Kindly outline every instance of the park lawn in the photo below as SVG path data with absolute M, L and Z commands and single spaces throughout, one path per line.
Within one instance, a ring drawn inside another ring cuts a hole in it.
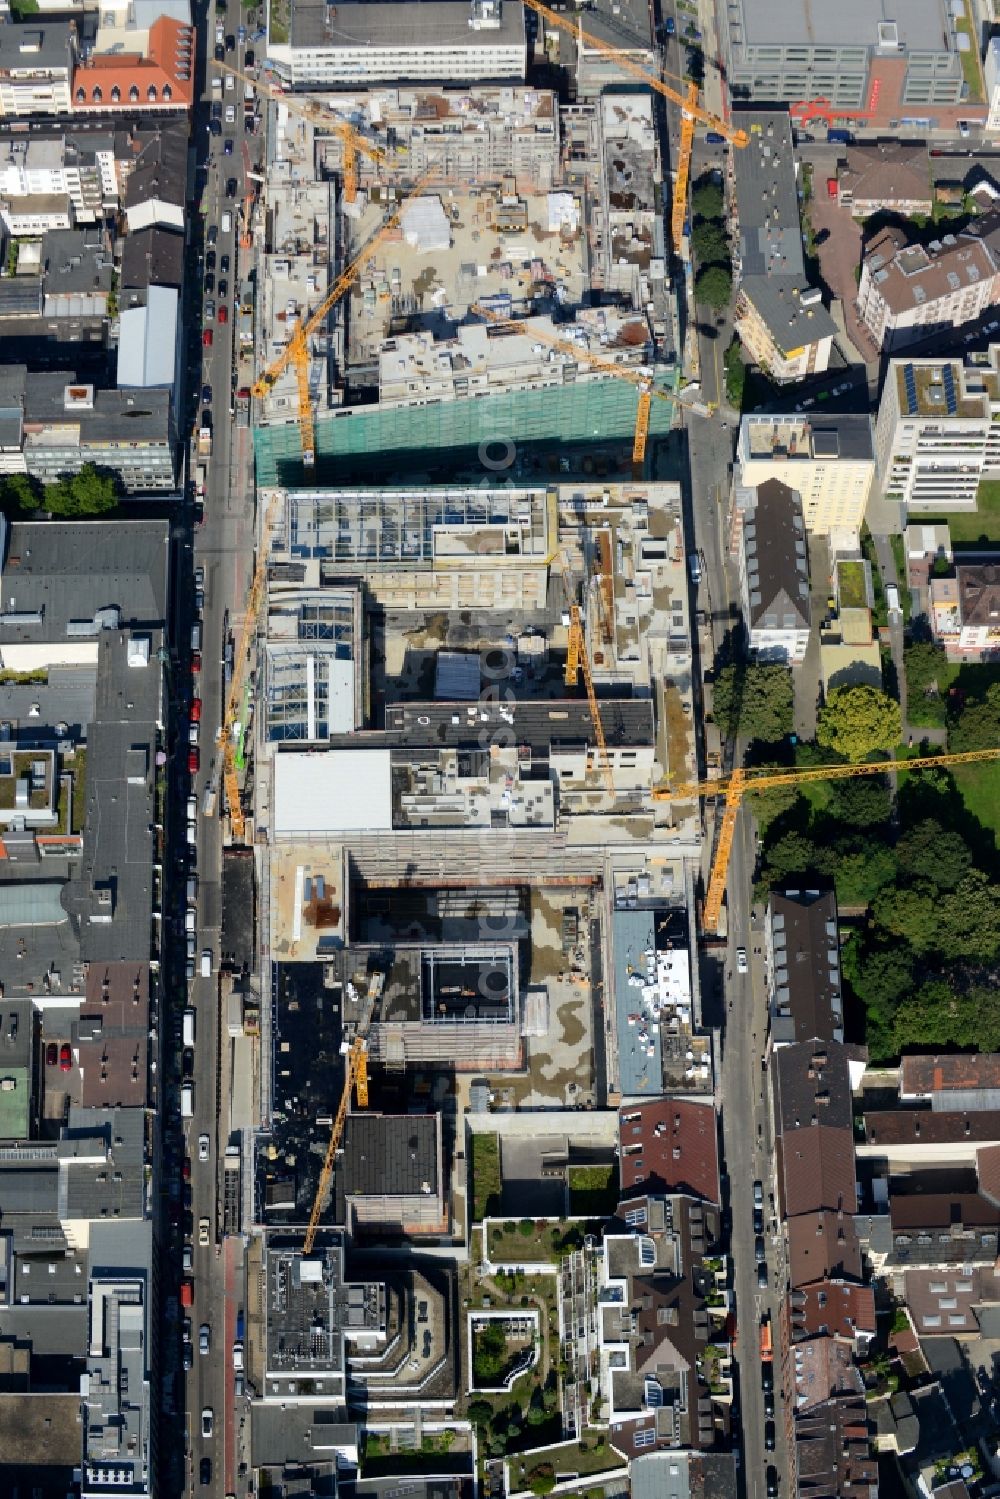
M 959 52 L 964 78 L 968 88 L 968 103 L 973 104 L 981 102 L 983 98 L 983 81 L 980 69 L 978 49 L 979 45 L 977 28 L 970 15 L 969 0 L 965 0 L 965 15 L 955 20 L 956 31 L 964 33 L 969 42 L 969 50 Z
M 502 1181 L 501 1175 L 499 1137 L 495 1134 L 475 1133 L 470 1136 L 470 1158 L 467 1171 L 472 1184 L 473 1221 L 479 1222 L 485 1217 L 499 1212 Z
M 1000 837 L 1000 761 L 990 761 L 985 763 L 954 767 L 952 772 L 955 782 L 967 811 L 983 826 L 993 831 L 995 843 Z
M 980 543 L 1000 545 L 1000 480 L 982 480 L 977 491 L 977 509 L 973 512 L 962 512 L 943 515 L 935 518 L 919 516 L 921 523 L 932 524 L 948 524 L 953 545 L 970 546 Z

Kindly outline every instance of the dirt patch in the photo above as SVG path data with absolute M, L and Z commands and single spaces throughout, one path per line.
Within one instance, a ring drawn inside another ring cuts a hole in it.
M 692 723 L 690 714 L 684 712 L 683 700 L 679 691 L 675 686 L 665 685 L 663 689 L 663 697 L 665 717 L 667 758 L 670 773 L 675 776 L 683 774 L 692 751 Z
M 562 1028 L 562 1037 L 563 1043 L 569 1046 L 574 1046 L 582 1042 L 586 1035 L 586 1031 L 577 1014 L 578 1006 L 575 1002 L 571 1001 L 560 1006 L 557 1012 L 557 1017 Z

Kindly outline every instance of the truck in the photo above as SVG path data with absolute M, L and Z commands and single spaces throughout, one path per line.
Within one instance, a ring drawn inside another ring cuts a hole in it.
M 196 497 L 200 499 L 204 499 L 206 491 L 207 473 L 207 467 L 203 464 L 198 464 L 196 468 L 196 483 L 195 487 Z
M 769 1313 L 762 1316 L 760 1332 L 760 1355 L 762 1363 L 768 1364 L 773 1362 L 773 1344 L 771 1324 Z
M 212 429 L 210 425 L 203 425 L 199 428 L 198 439 L 198 456 L 201 458 L 207 458 L 211 456 L 212 452 L 212 444 L 213 440 Z
M 232 214 L 230 210 L 224 210 L 221 216 L 221 230 L 223 234 L 228 234 L 232 232 Z
M 184 1082 L 181 1087 L 180 1094 L 180 1109 L 181 1117 L 186 1119 L 193 1117 L 194 1109 L 194 1087 L 192 1082 Z
M 196 1012 L 192 1007 L 184 1008 L 182 1020 L 182 1039 L 184 1047 L 191 1047 L 195 1046 L 196 1026 Z
M 223 84 L 221 76 L 215 75 L 211 81 L 211 96 L 213 100 L 217 99 L 221 100 L 223 93 Z
M 827 129 L 827 142 L 831 143 L 848 145 L 852 143 L 852 138 L 851 133 L 848 129 L 836 127 Z
M 193 1281 L 190 1277 L 186 1277 L 181 1281 L 180 1288 L 180 1303 L 182 1307 L 189 1308 L 193 1305 L 194 1295 Z

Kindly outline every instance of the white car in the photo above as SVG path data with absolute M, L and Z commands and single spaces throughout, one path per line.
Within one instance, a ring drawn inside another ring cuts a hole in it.
M 208 1133 L 202 1133 L 198 1139 L 198 1157 L 199 1161 L 204 1162 L 209 1160 L 210 1148 L 210 1139 Z
M 214 1413 L 212 1407 L 205 1407 L 202 1411 L 202 1438 L 208 1438 L 212 1437 L 214 1428 Z
M 745 975 L 749 970 L 747 955 L 745 947 L 739 947 L 736 954 L 737 962 L 737 969 L 738 973 Z
M 204 1217 L 199 1220 L 198 1235 L 198 1242 L 200 1247 L 207 1247 L 210 1242 L 210 1226 L 208 1217 Z

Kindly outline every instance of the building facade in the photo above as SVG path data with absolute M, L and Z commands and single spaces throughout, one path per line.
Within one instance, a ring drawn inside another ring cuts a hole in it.
M 839 415 L 812 419 L 798 415 L 743 417 L 737 447 L 737 485 L 752 489 L 775 477 L 800 494 L 806 532 L 827 537 L 832 530 L 860 531 L 875 472 L 871 422 L 867 416 Z
M 976 356 L 978 362 L 965 364 L 955 359 L 892 360 L 884 382 L 874 431 L 880 488 L 889 496 L 903 501 L 909 512 L 937 513 L 975 511 L 980 480 L 1000 475 L 1000 381 L 997 368 L 1000 346 L 994 344 L 987 355 Z

